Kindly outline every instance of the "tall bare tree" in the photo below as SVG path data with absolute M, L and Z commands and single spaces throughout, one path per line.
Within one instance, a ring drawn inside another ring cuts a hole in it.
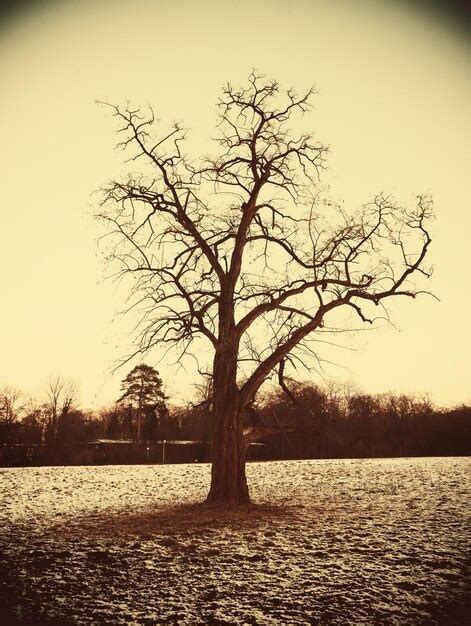
M 135 356 L 157 347 L 175 347 L 182 352 L 202 352 L 198 337 L 207 341 L 212 351 L 212 478 L 208 501 L 246 502 L 250 499 L 245 474 L 245 453 L 248 445 L 261 431 L 247 416 L 259 387 L 275 372 L 282 384 L 285 364 L 306 360 L 310 347 L 309 339 L 316 336 L 338 309 L 350 310 L 363 323 L 372 323 L 371 309 L 397 296 L 415 297 L 419 293 L 410 280 L 417 274 L 430 274 L 422 266 L 431 240 L 426 225 L 431 215 L 431 199 L 421 195 L 412 209 L 401 208 L 389 195 L 378 195 L 357 211 L 350 212 L 326 199 L 317 180 L 326 163 L 327 148 L 311 134 L 289 130 L 293 117 L 309 110 L 314 89 L 299 94 L 291 89 L 282 92 L 277 82 L 252 72 L 244 89 L 226 85 L 218 102 L 218 154 L 195 161 L 182 152 L 186 131 L 179 123 L 157 136 L 151 133 L 156 121 L 151 110 L 110 105 L 123 138 L 119 146 L 128 152 L 132 169 L 139 160 L 139 174 L 132 173 L 124 180 L 111 182 L 105 189 L 99 216 L 107 223 L 107 232 L 114 237 L 109 254 L 118 264 L 118 275 L 132 277 L 133 306 L 139 305 L 142 313 Z
M 55 443 L 57 432 L 58 420 L 69 413 L 77 401 L 77 387 L 76 382 L 65 379 L 60 375 L 49 376 L 45 391 L 47 397 L 46 408 L 47 417 L 46 438 L 47 443 L 51 445 Z

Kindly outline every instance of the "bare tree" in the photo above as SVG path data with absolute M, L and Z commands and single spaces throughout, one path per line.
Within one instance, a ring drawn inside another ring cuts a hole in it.
M 20 428 L 20 423 L 25 417 L 28 399 L 22 391 L 16 388 L 9 386 L 5 386 L 0 389 L 0 444 L 10 443 L 14 443 Z
M 22 391 L 10 386 L 4 386 L 0 391 L 0 421 L 7 426 L 10 426 L 21 419 L 22 415 L 25 413 L 27 404 L 27 399 Z
M 55 442 L 57 433 L 58 419 L 66 415 L 70 412 L 77 400 L 77 384 L 73 381 L 67 380 L 58 374 L 50 377 L 47 383 L 45 391 L 47 396 L 46 411 L 47 415 L 46 440 L 49 445 Z
M 420 195 L 413 209 L 401 208 L 390 196 L 379 194 L 358 211 L 350 212 L 328 200 L 317 180 L 326 163 L 327 148 L 310 133 L 293 133 L 288 126 L 294 116 L 308 111 L 314 89 L 298 94 L 292 89 L 281 91 L 277 82 L 252 72 L 244 89 L 226 85 L 218 104 L 218 155 L 191 161 L 182 148 L 187 133 L 179 123 L 156 137 L 150 133 L 155 123 L 153 111 L 110 105 L 123 138 L 119 146 L 130 153 L 132 167 L 139 160 L 141 172 L 107 185 L 99 214 L 113 239 L 109 254 L 118 264 L 117 275 L 132 278 L 132 306 L 139 306 L 142 316 L 137 329 L 138 342 L 134 356 L 158 347 L 202 354 L 200 340 L 205 339 L 212 351 L 212 478 L 208 501 L 246 502 L 250 499 L 245 474 L 245 455 L 248 444 L 260 431 L 245 417 L 262 383 L 275 373 L 282 384 L 285 365 L 317 358 L 311 339 L 326 331 L 323 324 L 334 319 L 336 309 L 350 310 L 363 324 L 374 321 L 370 310 L 397 296 L 415 297 L 419 293 L 410 280 L 417 274 L 429 275 L 422 265 L 431 240 L 425 225 L 431 216 L 431 199 Z

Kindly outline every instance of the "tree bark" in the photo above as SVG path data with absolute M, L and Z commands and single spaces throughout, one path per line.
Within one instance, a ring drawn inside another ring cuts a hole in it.
M 211 441 L 212 473 L 211 478 L 211 485 L 207 501 L 213 503 L 221 503 L 244 504 L 250 501 L 245 471 L 245 466 L 247 445 L 243 433 L 242 414 L 239 402 L 239 392 L 236 381 L 237 369 L 237 341 L 216 352 L 214 364 Z

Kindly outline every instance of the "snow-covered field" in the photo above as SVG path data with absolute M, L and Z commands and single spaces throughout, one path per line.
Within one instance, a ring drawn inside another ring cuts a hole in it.
M 248 474 L 255 505 L 247 510 L 223 510 L 199 505 L 208 490 L 209 465 L 68 467 L 1 469 L 0 555 L 3 617 L 17 623 L 52 624 L 336 624 L 465 624 L 470 604 L 469 566 L 471 541 L 469 532 L 471 459 L 461 458 L 292 461 L 248 464 Z

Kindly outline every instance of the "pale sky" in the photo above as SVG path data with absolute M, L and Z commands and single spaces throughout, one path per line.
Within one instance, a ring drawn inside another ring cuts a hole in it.
M 381 191 L 392 192 L 406 203 L 417 193 L 432 192 L 437 212 L 430 258 L 436 270 L 427 287 L 440 297 L 440 303 L 428 297 L 395 304 L 392 314 L 394 325 L 347 339 L 350 350 L 332 349 L 331 359 L 344 367 L 330 368 L 327 373 L 337 380 L 352 380 L 368 392 L 428 392 L 439 405 L 471 402 L 469 238 L 471 233 L 470 188 L 470 47 L 465 32 L 443 14 L 426 12 L 421 4 L 377 0 L 209 1 L 114 0 L 107 2 L 66 0 L 26 4 L 21 11 L 0 14 L 0 72 L 3 97 L 0 103 L 1 170 L 0 253 L 1 282 L 0 385 L 9 384 L 38 395 L 50 374 L 58 373 L 79 383 L 83 407 L 96 407 L 118 398 L 120 381 L 132 366 L 111 375 L 111 368 L 130 350 L 130 322 L 115 315 L 123 308 L 126 292 L 103 280 L 106 270 L 96 240 L 100 230 L 91 216 L 96 199 L 91 192 L 126 171 L 121 154 L 112 150 L 117 140 L 114 121 L 94 100 L 152 105 L 161 121 L 181 120 L 193 130 L 192 150 L 206 152 L 214 135 L 215 103 L 225 81 L 240 85 L 253 67 L 289 86 L 301 89 L 315 84 L 319 92 L 306 122 L 331 149 L 330 170 L 323 179 L 344 202 L 355 207 Z M 155 352 L 144 361 L 158 368 L 170 394 L 181 400 L 192 395 L 190 383 L 199 381 L 191 370 L 184 374 Z

